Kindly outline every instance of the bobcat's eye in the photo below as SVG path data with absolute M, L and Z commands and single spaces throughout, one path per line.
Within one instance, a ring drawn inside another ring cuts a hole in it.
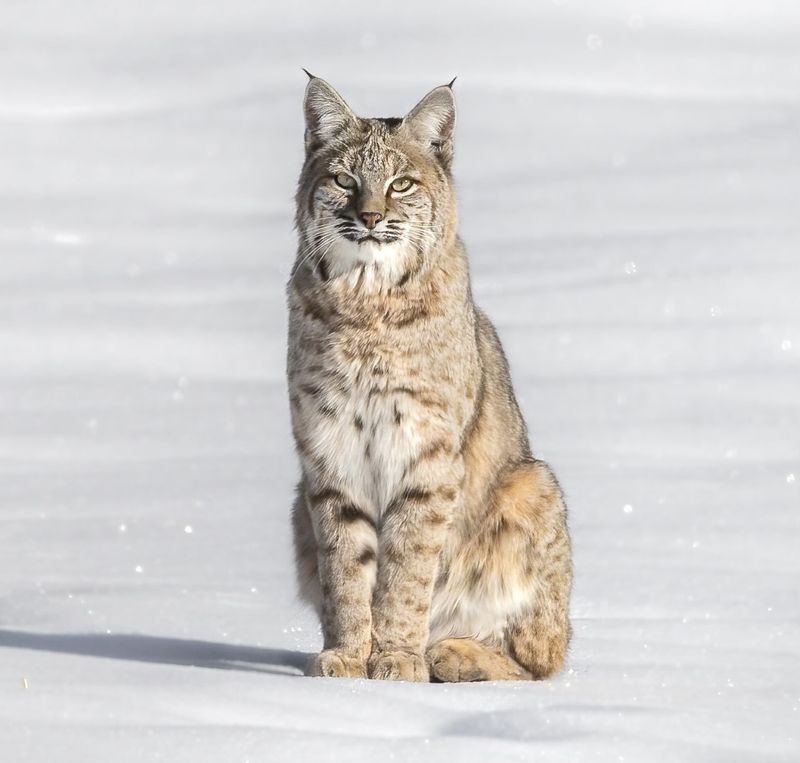
M 414 182 L 411 178 L 406 177 L 402 177 L 394 180 L 390 185 L 391 190 L 397 193 L 402 193 L 409 190 L 413 186 Z
M 334 178 L 337 185 L 344 189 L 351 190 L 357 186 L 357 182 L 353 177 L 346 173 L 338 173 Z

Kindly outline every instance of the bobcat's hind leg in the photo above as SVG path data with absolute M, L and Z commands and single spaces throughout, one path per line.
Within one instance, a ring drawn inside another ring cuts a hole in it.
M 534 585 L 534 596 L 530 605 L 509 618 L 506 634 L 508 648 L 514 659 L 530 671 L 534 679 L 544 679 L 562 670 L 566 658 L 571 632 L 569 620 L 569 602 L 572 580 L 572 568 L 570 542 L 566 524 L 566 512 L 560 487 L 545 462 L 536 461 L 516 469 L 506 495 L 515 516 L 528 516 L 531 535 L 531 549 L 526 561 L 526 574 L 532 574 Z
M 465 682 L 531 679 L 531 674 L 512 659 L 509 655 L 493 649 L 489 646 L 477 640 L 468 638 L 450 638 L 435 643 L 427 648 L 426 659 L 432 677 L 443 682 Z
M 467 541 L 444 564 L 433 598 L 429 663 L 439 680 L 468 680 L 456 677 L 482 671 L 473 664 L 484 666 L 483 672 L 491 674 L 498 652 L 507 664 L 522 666 L 527 678 L 541 679 L 558 672 L 563 666 L 570 635 L 568 612 L 572 573 L 570 548 L 564 504 L 559 486 L 546 464 L 531 459 L 509 469 L 500 479 L 494 489 L 489 509 L 477 528 L 469 530 Z
M 295 557 L 295 570 L 298 594 L 301 601 L 312 606 L 320 617 L 322 612 L 322 593 L 320 583 L 317 556 L 317 544 L 313 531 L 311 520 L 305 500 L 302 494 L 302 485 L 299 485 L 292 512 L 292 526 Z

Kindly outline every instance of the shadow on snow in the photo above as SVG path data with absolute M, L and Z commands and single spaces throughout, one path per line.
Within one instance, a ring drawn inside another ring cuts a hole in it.
M 150 663 L 193 666 L 205 668 L 301 675 L 311 654 L 292 650 L 255 647 L 205 641 L 132 634 L 87 634 L 38 633 L 8 630 L 0 630 L 0 647 L 6 647 Z

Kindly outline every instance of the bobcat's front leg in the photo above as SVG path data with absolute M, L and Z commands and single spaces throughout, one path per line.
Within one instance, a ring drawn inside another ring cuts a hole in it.
M 306 494 L 318 547 L 318 564 L 323 603 L 322 609 L 323 651 L 312 659 L 308 671 L 309 675 L 340 677 L 366 677 L 367 661 L 371 647 L 371 612 L 370 605 L 375 578 L 376 552 L 377 539 L 375 521 L 370 513 L 357 505 L 336 489 L 328 486 Z
M 430 609 L 434 581 L 447 529 L 459 498 L 464 466 L 450 456 L 451 451 L 443 449 L 425 469 L 409 476 L 407 483 L 390 503 L 383 514 L 380 538 L 380 562 L 372 610 L 373 643 L 368 668 L 370 678 L 411 681 L 429 681 L 429 675 L 424 656 L 429 634 Z

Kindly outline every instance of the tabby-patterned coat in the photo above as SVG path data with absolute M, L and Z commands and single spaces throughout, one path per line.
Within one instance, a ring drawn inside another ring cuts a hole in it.
M 305 97 L 306 155 L 297 193 L 298 255 L 288 287 L 289 310 L 288 375 L 293 431 L 302 470 L 293 516 L 298 578 L 302 597 L 316 606 L 322 621 L 324 649 L 308 666 L 312 675 L 455 681 L 546 677 L 563 666 L 570 633 L 568 611 L 571 582 L 571 554 L 562 493 L 549 467 L 532 456 L 501 345 L 491 323 L 472 301 L 466 254 L 458 236 L 454 187 L 451 175 L 455 106 L 451 85 L 434 89 L 403 119 L 358 118 L 329 84 L 311 76 Z

